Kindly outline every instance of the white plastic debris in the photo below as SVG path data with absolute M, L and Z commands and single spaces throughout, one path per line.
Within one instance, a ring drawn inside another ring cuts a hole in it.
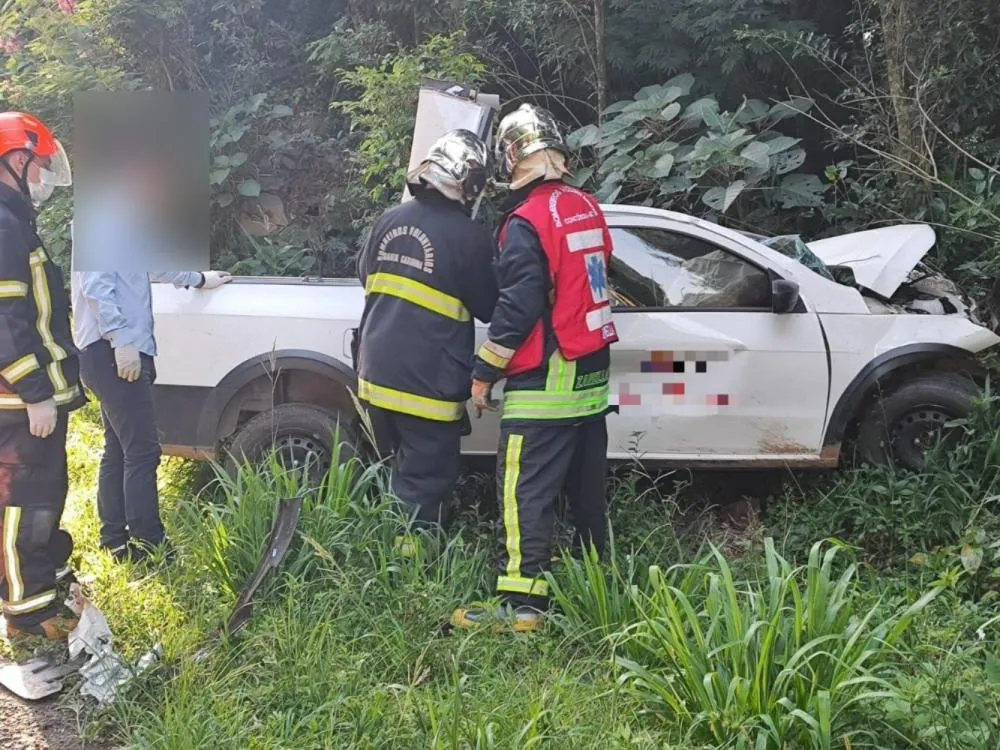
M 68 636 L 68 647 L 71 660 L 85 652 L 90 657 L 78 671 L 84 677 L 80 693 L 94 697 L 99 703 L 106 704 L 113 702 L 119 688 L 137 674 L 145 671 L 158 661 L 163 651 L 159 643 L 140 659 L 134 671 L 114 649 L 111 629 L 104 615 L 83 594 L 78 584 L 72 584 L 66 604 L 79 616 L 79 624 Z

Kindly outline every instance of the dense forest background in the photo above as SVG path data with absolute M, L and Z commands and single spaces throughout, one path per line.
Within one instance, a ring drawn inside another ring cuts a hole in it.
M 939 230 L 935 262 L 984 289 L 1000 269 L 1000 4 L 986 0 L 414 0 L 0 0 L 1 106 L 34 112 L 58 126 L 71 150 L 72 92 L 110 88 L 208 91 L 212 101 L 212 187 L 216 264 L 245 274 L 345 274 L 373 217 L 400 197 L 419 82 L 425 76 L 455 79 L 501 94 L 505 110 L 527 100 L 549 107 L 573 134 L 578 180 L 607 199 L 685 210 L 741 229 L 820 236 L 901 221 L 927 221 Z M 52 250 L 66 256 L 71 197 L 63 195 L 44 212 L 43 229 Z

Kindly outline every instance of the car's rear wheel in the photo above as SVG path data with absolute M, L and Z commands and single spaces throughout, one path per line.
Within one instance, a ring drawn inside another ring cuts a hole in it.
M 863 461 L 881 465 L 892 465 L 909 470 L 919 470 L 924 467 L 928 451 L 939 441 L 947 448 L 960 438 L 961 429 L 946 426 L 951 421 L 965 417 L 970 413 L 975 397 L 979 395 L 979 387 L 969 378 L 956 373 L 926 373 L 903 382 L 899 387 L 875 401 L 870 412 L 862 418 L 857 441 L 858 454 Z
M 355 436 L 348 422 L 321 408 L 303 404 L 281 404 L 268 411 L 256 415 L 238 430 L 227 449 L 227 470 L 234 476 L 239 465 L 245 461 L 259 465 L 274 455 L 287 470 L 304 472 L 310 485 L 319 484 L 332 467 L 334 458 L 343 463 L 355 455 L 356 447 Z M 335 437 L 339 442 L 339 450 L 335 450 Z

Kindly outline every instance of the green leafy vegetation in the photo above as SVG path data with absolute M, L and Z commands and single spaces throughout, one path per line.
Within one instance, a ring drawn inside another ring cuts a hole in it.
M 693 520 L 688 509 L 699 504 L 698 483 L 667 484 L 628 470 L 614 482 L 611 509 L 613 543 L 603 563 L 591 553 L 578 560 L 563 552 L 550 578 L 556 606 L 545 634 L 440 632 L 455 605 L 479 600 L 491 590 L 494 514 L 490 480 L 463 479 L 460 525 L 446 541 L 419 545 L 416 557 L 402 557 L 392 545 L 399 520 L 387 502 L 385 467 L 346 460 L 318 486 L 307 486 L 275 462 L 231 476 L 210 467 L 169 459 L 161 475 L 168 529 L 181 554 L 175 565 L 154 571 L 117 566 L 99 550 L 93 497 L 101 431 L 93 406 L 75 416 L 70 447 L 72 492 L 66 519 L 77 540 L 77 567 L 95 576 L 88 589 L 111 623 L 118 645 L 134 660 L 158 640 L 166 647 L 163 662 L 128 685 L 114 705 L 98 710 L 70 690 L 60 700 L 80 717 L 85 736 L 141 748 L 219 747 L 440 748 L 574 747 L 651 748 L 994 748 L 1000 699 L 996 601 L 996 494 L 984 496 L 995 479 L 980 461 L 1000 449 L 996 403 L 989 401 L 967 422 L 965 447 L 955 457 L 897 481 L 929 496 L 908 509 L 875 492 L 869 469 L 815 481 L 807 499 L 775 496 L 766 505 L 762 523 L 746 526 L 735 543 L 715 523 Z M 260 593 L 252 620 L 236 638 L 218 643 L 205 660 L 193 657 L 224 620 L 264 546 L 277 498 L 299 495 L 305 500 L 295 542 L 281 569 Z M 879 526 L 878 518 L 896 512 L 894 527 Z

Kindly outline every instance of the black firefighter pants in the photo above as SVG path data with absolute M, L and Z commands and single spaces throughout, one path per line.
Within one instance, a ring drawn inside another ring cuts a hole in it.
M 556 501 L 561 492 L 566 493 L 575 527 L 574 549 L 576 553 L 592 545 L 603 555 L 606 533 L 607 431 L 604 417 L 571 425 L 502 426 L 498 456 L 497 491 L 501 514 L 499 568 L 496 588 L 501 597 L 514 606 L 528 605 L 540 609 L 547 608 L 548 588 L 543 574 L 550 567 Z
M 165 531 L 160 520 L 157 481 L 157 472 L 161 457 L 161 449 L 156 424 L 152 389 L 155 378 L 155 368 L 152 356 L 141 354 L 141 376 L 131 383 L 119 377 L 112 347 L 106 340 L 100 340 L 85 348 L 80 355 L 81 377 L 85 385 L 99 398 L 104 429 L 104 450 L 99 467 L 97 504 L 101 523 L 100 538 L 102 547 L 113 549 L 127 543 L 130 538 L 155 546 L 163 541 Z
M 395 497 L 403 504 L 403 509 L 419 526 L 438 525 L 447 526 L 449 505 L 460 473 L 460 440 L 467 426 L 462 421 L 444 422 L 425 419 L 376 407 L 366 403 L 366 407 L 373 423 L 379 450 L 383 457 L 391 456 L 391 488 Z
M 26 423 L 0 427 L 0 509 L 2 513 L 2 550 L 0 572 L 0 595 L 6 620 L 21 626 L 35 625 L 56 614 L 61 603 L 57 601 L 56 582 L 70 576 L 68 561 L 72 551 L 72 540 L 69 533 L 59 527 L 68 489 L 66 446 L 68 415 L 60 413 L 55 432 L 45 439 L 32 436 Z

